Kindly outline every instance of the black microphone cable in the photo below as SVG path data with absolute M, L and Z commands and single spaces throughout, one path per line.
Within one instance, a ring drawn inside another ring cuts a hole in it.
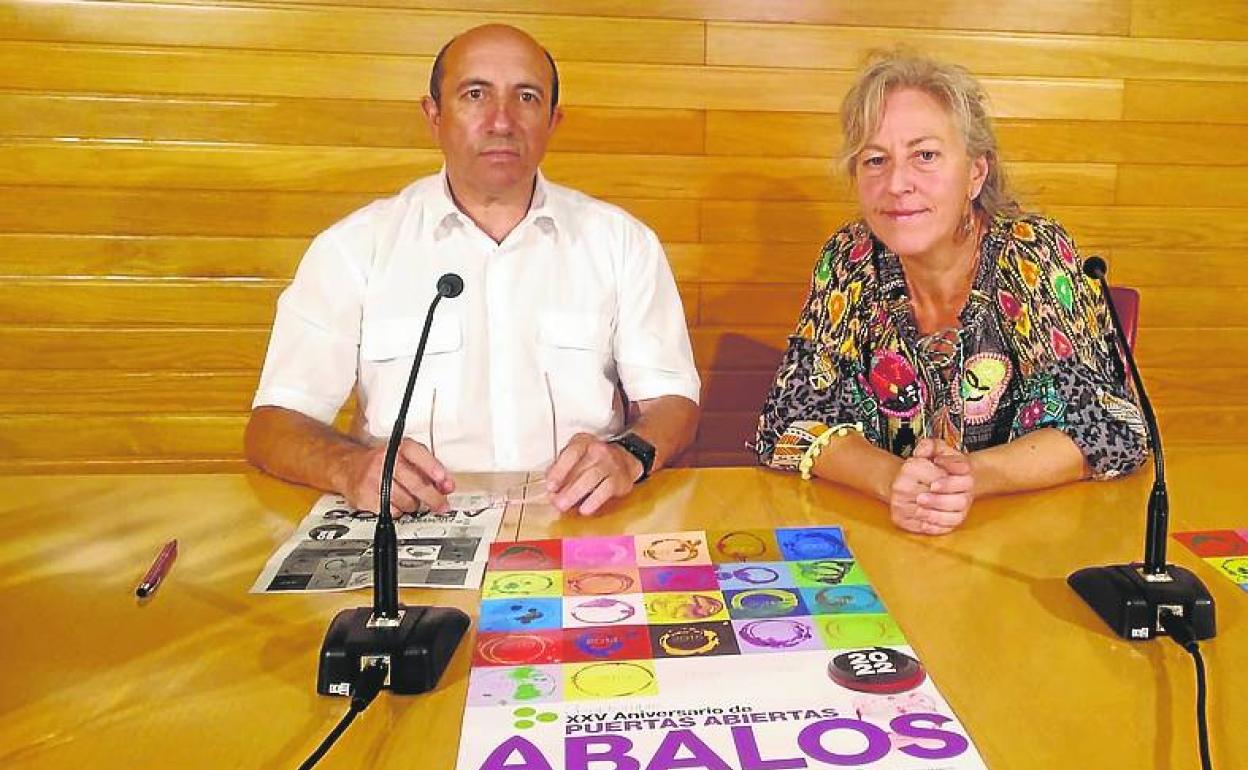
M 359 714 L 363 712 L 373 701 L 383 687 L 389 671 L 389 664 L 380 658 L 376 658 L 369 661 L 363 668 L 359 677 L 356 681 L 348 711 L 310 756 L 299 766 L 299 770 L 310 770 L 329 750 Z
M 1205 666 L 1194 631 L 1186 618 L 1163 607 L 1159 613 L 1158 619 L 1162 627 L 1175 642 L 1192 656 L 1195 665 L 1197 690 L 1196 695 L 1196 709 L 1201 766 L 1203 770 L 1212 770 L 1209 742 L 1206 709 L 1207 690 Z

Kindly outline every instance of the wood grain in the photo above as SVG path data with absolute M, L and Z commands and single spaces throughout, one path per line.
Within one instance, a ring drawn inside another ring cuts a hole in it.
M 134 279 L 130 280 L 10 280 L 0 280 L 0 324 L 42 326 L 52 326 L 77 324 L 113 326 L 240 327 L 252 326 L 267 329 L 272 322 L 277 296 L 286 284 L 278 281 L 165 281 Z
M 1122 105 L 1122 115 L 1126 120 L 1163 121 L 1193 123 L 1242 124 L 1248 123 L 1248 112 L 1242 108 L 1248 96 L 1248 82 L 1213 82 L 1199 83 L 1151 80 L 1130 80 L 1125 83 Z
M 0 455 L 14 459 L 26 457 L 55 457 L 69 461 L 94 458 L 106 459 L 174 457 L 192 459 L 241 458 L 242 434 L 247 418 L 245 413 L 223 415 L 203 414 L 161 414 L 146 413 L 122 415 L 0 415 Z
M 99 3 L 76 0 L 43 0 L 22 4 L 9 23 L 0 27 L 0 36 L 10 40 L 262 50 L 392 54 L 434 56 L 448 40 L 467 29 L 486 23 L 506 23 L 527 30 L 559 60 L 618 61 L 666 63 L 701 63 L 705 59 L 703 25 L 692 21 L 641 19 L 608 19 L 589 16 L 506 15 L 375 8 L 345 8 L 314 4 L 300 8 L 264 4 L 203 6 L 175 4 L 152 5 L 126 2 Z
M 149 48 L 113 48 L 84 44 L 0 42 L 0 80 L 12 88 L 49 91 L 266 97 L 296 97 L 410 101 L 421 97 L 432 61 L 426 57 L 236 50 Z M 567 81 L 565 104 L 606 107 L 788 111 L 834 111 L 852 78 L 851 74 L 819 70 L 584 62 L 572 61 L 561 68 L 561 81 Z M 1017 117 L 1110 119 L 1121 116 L 1122 84 L 1118 80 L 984 78 L 997 115 Z M 36 69 L 24 65 L 35 58 L 42 64 Z
M 1189 41 L 1097 36 L 979 33 L 916 29 L 906 35 L 905 44 L 929 56 L 961 64 L 977 76 L 994 75 L 1048 77 L 1144 78 L 1179 80 L 1239 80 L 1248 74 L 1248 48 L 1236 42 Z M 707 63 L 732 66 L 807 67 L 856 70 L 872 51 L 893 48 L 898 42 L 897 30 L 883 27 L 856 27 L 808 25 L 711 23 L 707 25 Z
M 72 235 L 0 233 L 0 253 L 4 254 L 4 273 L 17 277 L 92 277 L 241 278 L 290 279 L 309 242 L 308 238 L 293 237 L 253 238 L 231 237 Z
M 1178 3 L 1167 0 L 1131 0 L 1130 33 L 1136 36 L 1159 36 L 1200 39 L 1248 40 L 1248 5 L 1232 0 L 1188 0 Z
M 986 5 L 978 0 L 931 0 L 920 17 L 909 0 L 879 0 L 868 5 L 837 0 L 772 0 L 763 4 L 752 0 L 668 0 L 639 3 L 634 0 L 438 0 L 335 0 L 336 5 L 405 7 L 519 13 L 582 14 L 615 18 L 660 18 L 889 26 L 909 29 L 919 25 L 932 28 L 1022 30 L 1108 34 L 1125 34 L 1130 30 L 1132 0 L 1069 0 L 1058 5 L 1047 4 L 1038 9 L 1035 0 L 1004 0 Z M 319 4 L 325 0 L 290 0 L 298 5 Z

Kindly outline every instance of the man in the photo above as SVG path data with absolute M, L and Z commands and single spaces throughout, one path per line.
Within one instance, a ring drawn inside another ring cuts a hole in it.
M 463 295 L 440 303 L 420 370 L 395 471 L 391 506 L 397 511 L 444 507 L 454 483 L 450 470 L 545 470 L 545 484 L 555 508 L 593 513 L 665 463 L 690 442 L 697 424 L 699 383 L 670 266 L 654 233 L 622 210 L 546 181 L 537 170 L 560 117 L 555 61 L 531 37 L 515 28 L 491 24 L 462 33 L 439 52 L 422 107 L 446 161 L 443 171 L 348 216 L 315 239 L 282 297 L 244 442 L 248 461 L 275 476 L 343 494 L 354 506 L 376 510 L 385 439 L 392 429 L 436 278 L 451 271 L 464 278 Z M 354 386 L 359 404 L 350 437 L 329 426 Z M 632 402 L 626 410 L 617 383 Z M 627 412 L 637 417 L 624 431 Z

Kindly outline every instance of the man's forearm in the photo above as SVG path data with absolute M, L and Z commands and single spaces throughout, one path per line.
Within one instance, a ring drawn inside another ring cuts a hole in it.
M 977 496 L 995 495 L 1047 488 L 1088 477 L 1090 472 L 1082 453 L 1070 438 L 1056 429 L 1046 428 L 1026 435 L 1004 444 L 970 453 L 970 457 Z
M 253 410 L 245 431 L 244 442 L 246 459 L 253 465 L 276 477 L 328 491 L 344 492 L 347 481 L 343 475 L 347 460 L 364 449 L 363 445 L 327 425 L 296 411 L 270 406 L 262 406 Z
M 639 416 L 628 428 L 655 447 L 655 458 L 652 471 L 667 465 L 672 458 L 688 446 L 695 438 L 700 411 L 699 405 L 688 399 L 680 396 L 663 396 L 658 398 L 638 402 Z

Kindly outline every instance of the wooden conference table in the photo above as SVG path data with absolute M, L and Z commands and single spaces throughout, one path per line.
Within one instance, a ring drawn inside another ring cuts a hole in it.
M 316 494 L 253 474 L 213 475 L 2 477 L 0 520 L 0 662 L 0 765 L 8 770 L 78 768 L 294 768 L 345 712 L 345 700 L 314 695 L 317 653 L 328 622 L 338 609 L 370 604 L 367 592 L 270 596 L 246 593 L 266 559 L 305 514 Z M 545 505 L 512 506 L 499 539 L 732 527 L 838 523 L 873 583 L 992 768 L 1196 768 L 1193 667 L 1188 656 L 1167 640 L 1129 644 L 1114 637 L 1065 585 L 1065 575 L 1078 567 L 1138 559 L 1149 475 L 977 503 L 968 525 L 941 539 L 907 535 L 892 528 L 882 506 L 851 493 L 760 469 L 680 469 L 660 473 L 607 515 L 596 518 L 560 517 Z M 412 697 L 380 696 L 321 763 L 324 768 L 453 768 L 470 658 L 464 644 L 436 693 Z M 1248 702 L 1238 688 L 1248 687 L 1248 595 L 1171 540 L 1170 560 L 1195 570 L 1217 600 L 1219 636 L 1204 646 L 1212 687 L 1209 708 L 1215 767 L 1232 768 L 1248 754 Z M 1172 530 L 1248 526 L 1238 477 L 1248 460 L 1248 448 L 1195 448 L 1171 452 Z M 182 550 L 170 577 L 151 601 L 140 606 L 132 595 L 135 584 L 164 540 L 177 537 Z M 403 590 L 404 602 L 450 604 L 473 611 L 478 592 Z

